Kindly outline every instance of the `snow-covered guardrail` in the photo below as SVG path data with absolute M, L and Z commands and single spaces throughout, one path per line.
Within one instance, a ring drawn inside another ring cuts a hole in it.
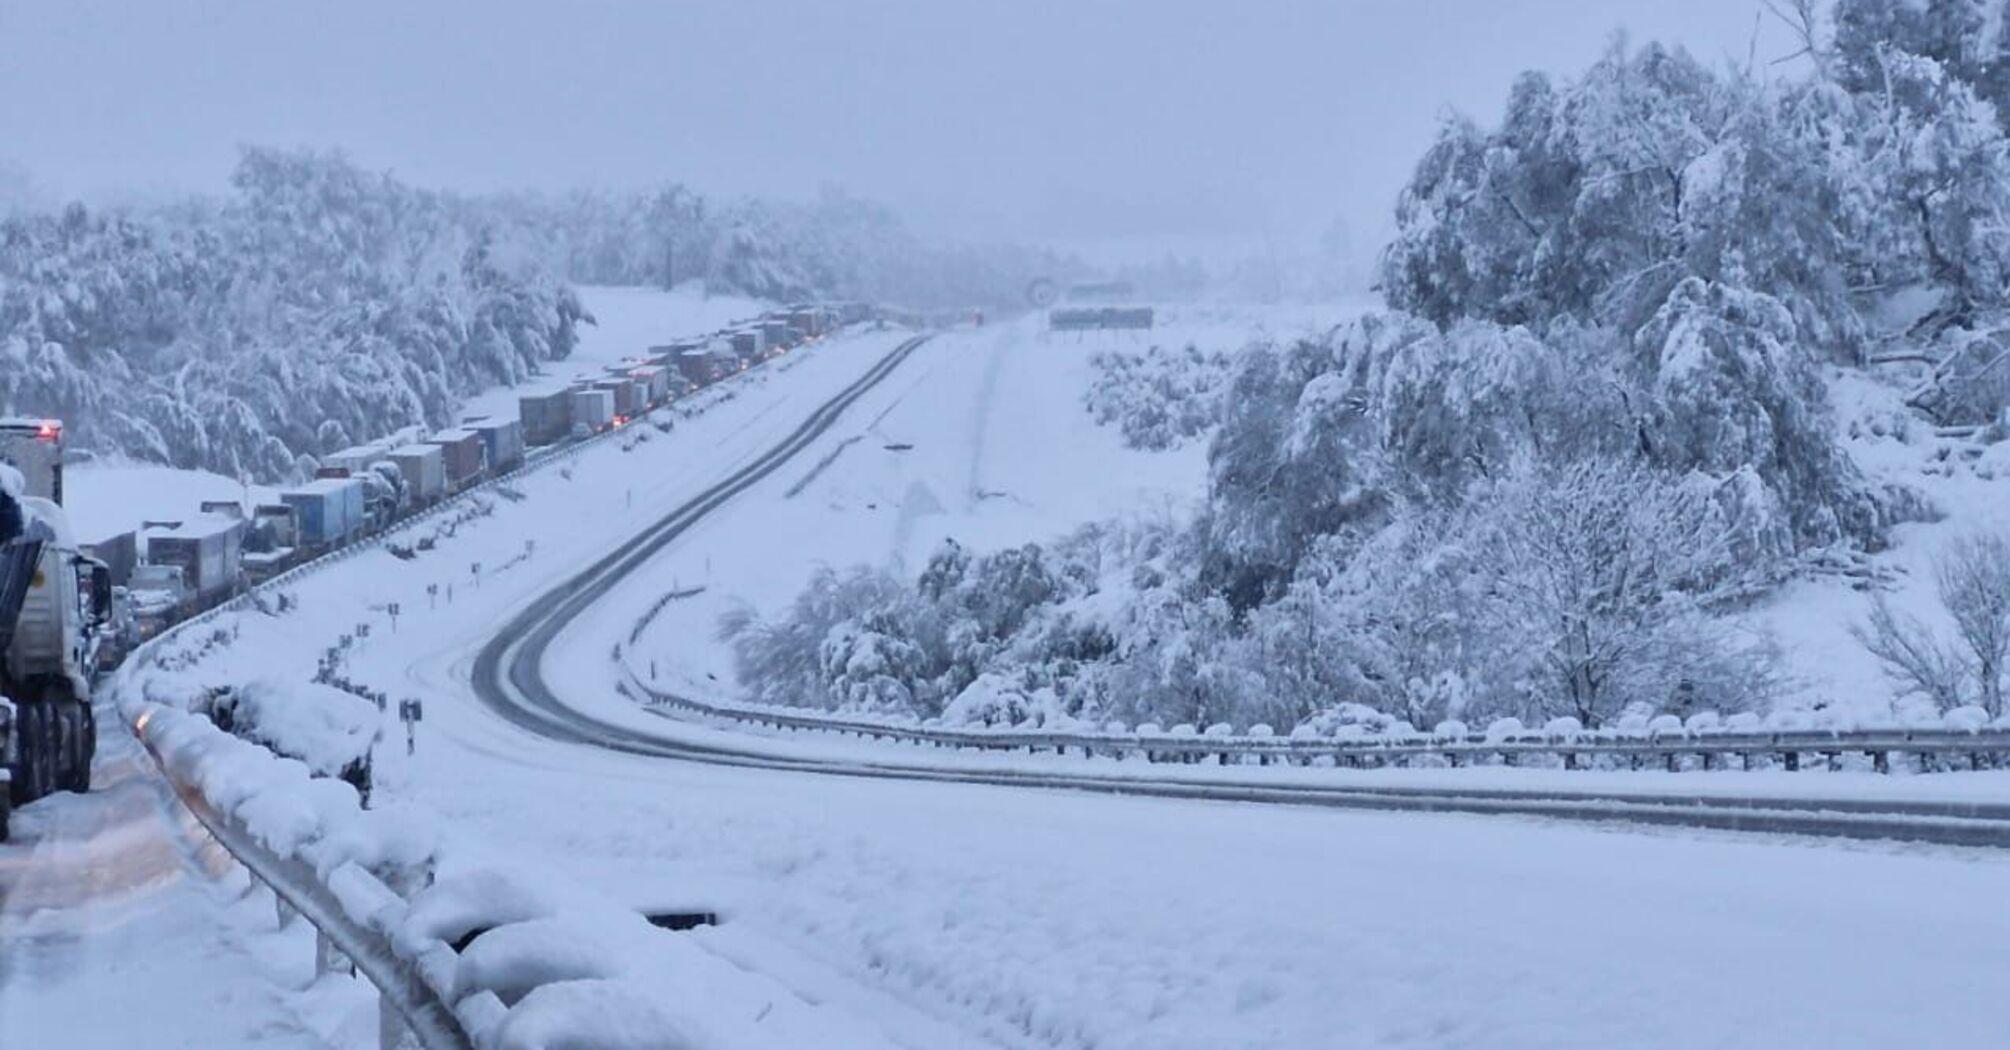
M 660 1009 L 649 985 L 629 977 L 649 955 L 666 951 L 662 932 L 638 911 L 560 905 L 499 872 L 483 871 L 436 882 L 437 847 L 424 824 L 381 810 L 363 810 L 348 784 L 309 776 L 304 765 L 222 732 L 201 715 L 142 701 L 127 711 L 135 732 L 186 806 L 212 835 L 276 896 L 282 923 L 298 914 L 317 930 L 317 974 L 354 966 L 380 991 L 380 1045 L 387 1050 L 416 1043 L 428 1050 L 534 1050 L 557 1046 L 606 1048 L 727 1045 L 693 1036 L 693 1026 Z
M 1994 768 L 2010 764 L 2010 725 L 1985 723 L 1957 711 L 1938 725 L 1832 728 L 1767 726 L 1752 718 L 1717 727 L 1686 726 L 1672 719 L 1637 729 L 1582 730 L 1572 725 L 1533 731 L 1502 724 L 1478 733 L 1452 723 L 1430 733 L 1337 737 L 1298 733 L 1158 732 L 1116 728 L 1110 730 L 942 727 L 698 699 L 651 687 L 628 669 L 628 694 L 654 707 L 674 708 L 708 717 L 781 730 L 830 733 L 930 747 L 985 751 L 1069 754 L 1164 763 L 1331 765 L 1356 768 L 1405 765 L 1431 759 L 1454 767 L 1484 764 L 1518 765 L 1538 760 L 1567 769 L 1591 768 L 1600 759 L 1628 769 L 1750 769 L 1774 765 L 1797 772 L 1812 755 L 1828 768 L 1839 768 L 1845 756 L 1864 756 L 1876 772 L 1891 772 L 1894 756 L 1911 756 L 1923 771 Z

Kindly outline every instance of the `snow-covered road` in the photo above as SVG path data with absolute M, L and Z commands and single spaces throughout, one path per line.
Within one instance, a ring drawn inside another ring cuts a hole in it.
M 608 448 L 524 483 L 527 500 L 470 523 L 441 551 L 412 564 L 376 552 L 298 585 L 303 611 L 282 621 L 245 616 L 236 650 L 243 661 L 304 669 L 333 635 L 364 619 L 378 626 L 348 665 L 354 678 L 429 702 L 416 758 L 384 757 L 380 789 L 440 813 L 454 864 L 494 864 L 597 889 L 611 900 L 718 907 L 726 924 L 690 935 L 728 961 L 774 975 L 801 997 L 832 1006 L 896 1045 L 923 1047 L 1709 1046 L 1984 1045 L 2010 1021 L 1999 949 L 2010 929 L 2000 901 L 2010 858 L 1936 850 L 1825 846 L 1684 832 L 1609 831 L 1515 820 L 1338 812 L 864 780 L 681 763 L 538 738 L 492 715 L 467 689 L 474 653 L 515 612 L 643 526 L 767 448 L 893 345 L 893 335 L 833 341 L 632 453 Z M 793 594 L 811 564 L 911 557 L 948 531 L 982 545 L 1015 542 L 1126 507 L 1142 513 L 1195 480 L 1193 461 L 1124 459 L 1066 395 L 1080 365 L 1028 331 L 992 329 L 941 335 L 786 468 L 693 529 L 569 630 L 544 667 L 599 717 L 656 721 L 611 694 L 611 646 L 669 588 L 707 586 L 650 627 L 692 656 L 675 673 L 696 684 L 723 672 L 710 619 L 735 596 L 769 607 Z M 430 610 L 425 583 L 459 580 L 459 596 Z M 397 634 L 370 607 L 405 602 Z M 530 540 L 535 556 L 500 570 Z M 475 590 L 467 566 L 487 565 Z
M 1891 1038 L 1973 1040 L 2010 1019 L 1988 990 L 2003 974 L 1987 964 L 2009 925 L 1990 904 L 2010 870 L 1997 856 L 1731 840 L 1705 834 L 1615 832 L 1467 818 L 1288 812 L 1260 807 L 1102 798 L 967 786 L 900 784 L 690 765 L 533 740 L 455 705 L 433 755 L 412 765 L 400 790 L 441 809 L 491 861 L 537 856 L 634 901 L 695 898 L 726 910 L 728 924 L 699 936 L 722 953 L 773 970 L 794 964 L 851 975 L 836 985 L 799 984 L 883 1022 L 891 1038 L 932 1021 L 964 1032 L 957 1044 L 938 1033 L 907 1044 L 1117 1047 L 1835 1045 Z M 611 682 L 606 650 L 645 604 L 675 584 L 709 583 L 708 599 L 677 604 L 662 626 L 702 650 L 703 604 L 788 593 L 816 557 L 903 557 L 927 542 L 905 509 L 922 486 L 945 515 L 982 523 L 994 543 L 1049 520 L 1033 467 L 1054 450 L 1028 434 L 1083 441 L 1065 417 L 1080 408 L 1041 399 L 1039 346 L 990 332 L 946 335 L 916 356 L 911 378 L 889 382 L 801 460 L 809 465 L 852 440 L 808 487 L 788 470 L 679 539 L 644 576 L 583 618 L 546 663 L 547 674 L 574 685 Z M 469 656 L 494 625 L 470 624 L 442 651 L 415 653 L 402 672 L 432 695 L 461 693 Z M 888 445 L 911 444 L 949 477 L 996 477 L 1018 524 L 984 513 L 981 488 L 936 482 L 911 456 L 887 466 Z M 988 464 L 986 411 L 1022 412 L 1006 457 Z M 632 715 L 609 691 L 579 688 L 599 717 Z M 839 539 L 832 517 L 852 517 L 856 539 Z M 1892 1004 L 1937 1001 L 1930 1017 Z
M 312 978 L 312 931 L 300 921 L 280 930 L 270 893 L 252 889 L 245 875 L 172 797 L 128 733 L 106 732 L 92 795 L 55 797 L 23 810 L 17 822 L 18 839 L 0 848 L 0 1047 L 120 1050 L 143 1047 L 202 1049 L 255 1045 L 283 1050 L 361 1045 L 374 1033 L 375 995 L 361 982 L 349 977 Z

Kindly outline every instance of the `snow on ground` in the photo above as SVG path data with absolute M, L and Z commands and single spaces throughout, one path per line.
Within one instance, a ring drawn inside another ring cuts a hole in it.
M 640 355 L 650 347 L 714 331 L 733 322 L 753 318 L 771 307 L 770 303 L 735 295 L 708 295 L 700 282 L 687 282 L 670 291 L 639 287 L 580 287 L 578 291 L 582 304 L 596 323 L 579 327 L 579 343 L 568 358 L 545 365 L 547 377 L 524 385 L 528 388 L 559 386 L 583 374 L 599 378 L 604 367 Z M 516 415 L 520 388 L 505 387 L 487 391 L 468 399 L 463 408 L 464 416 Z
M 376 998 L 365 982 L 345 976 L 313 979 L 313 930 L 299 920 L 280 930 L 270 892 L 252 888 L 247 877 L 171 797 L 129 735 L 108 731 L 97 767 L 97 789 L 88 796 L 58 796 L 24 808 L 15 818 L 16 841 L 0 846 L 0 1047 L 118 1050 L 150 1047 L 200 1049 L 256 1045 L 277 1050 L 375 1046 Z
M 660 679 L 708 689 L 732 688 L 731 653 L 713 638 L 720 615 L 739 602 L 772 616 L 792 601 L 817 567 L 868 564 L 912 576 L 946 537 L 979 551 L 1056 538 L 1086 523 L 1124 517 L 1185 518 L 1206 492 L 1205 441 L 1162 453 L 1124 448 L 1118 428 L 1096 425 L 1082 399 L 1095 375 L 1091 354 L 1160 345 L 1235 350 L 1260 331 L 1280 339 L 1337 322 L 1343 310 L 1276 312 L 1212 306 L 1168 308 L 1152 333 L 1049 333 L 1038 315 L 1006 325 L 951 331 L 857 407 L 826 442 L 749 497 L 761 510 L 719 518 L 665 555 L 654 575 L 622 590 L 632 597 L 705 586 L 703 593 L 667 604 L 630 650 L 657 660 Z M 584 634 L 624 635 L 640 610 L 616 596 L 593 614 Z
M 282 619 L 240 615 L 233 655 L 190 674 L 247 677 L 273 669 L 304 675 L 335 634 L 372 622 L 347 671 L 363 682 L 429 702 L 415 758 L 380 753 L 379 792 L 439 812 L 451 863 L 542 873 L 619 901 L 721 908 L 728 922 L 691 940 L 726 962 L 774 975 L 798 995 L 868 1022 L 895 1045 L 1088 1047 L 1857 1045 L 1886 1041 L 1981 1045 L 2010 1018 L 1992 964 L 2010 923 L 1998 902 L 2010 860 L 1956 851 L 1808 845 L 1690 832 L 1601 829 L 1477 817 L 1397 815 L 1132 799 L 969 786 L 891 783 L 689 765 L 545 742 L 493 718 L 467 694 L 471 655 L 520 604 L 768 445 L 899 339 L 890 333 L 834 340 L 743 378 L 732 398 L 625 453 L 612 442 L 524 482 L 525 494 L 412 564 L 376 550 L 292 587 L 303 608 Z M 611 641 L 673 583 L 765 602 L 787 600 L 815 561 L 914 560 L 945 533 L 983 546 L 1045 537 L 1092 516 L 1152 512 L 1198 482 L 1198 458 L 1126 453 L 1080 409 L 1081 348 L 1019 327 L 942 335 L 854 408 L 824 440 L 666 551 L 651 575 L 619 590 L 555 647 L 547 670 L 582 707 L 686 737 L 717 731 L 665 722 L 612 695 Z M 1603 775 L 1600 786 L 1864 792 L 1896 784 L 1929 796 L 1996 792 L 2001 778 L 1724 775 Z M 700 678 L 718 664 L 710 617 L 694 603 L 658 621 Z M 1338 778 L 1339 770 L 1195 769 L 1177 775 Z M 1487 770 L 1489 779 L 1591 784 L 1569 773 Z M 396 634 L 381 609 L 391 599 L 405 604 Z M 868 748 L 803 738 L 774 746 Z M 430 609 L 425 584 L 458 588 Z
M 770 442 L 894 343 L 893 334 L 838 340 L 783 360 L 789 371 L 750 377 L 739 395 L 629 453 L 611 444 L 525 482 L 526 503 L 501 504 L 438 551 L 407 565 L 376 551 L 296 586 L 303 610 L 280 620 L 244 615 L 231 660 L 193 673 L 306 672 L 331 637 L 363 619 L 376 627 L 348 662 L 352 677 L 429 703 L 414 759 L 380 752 L 379 791 L 439 812 L 453 863 L 541 872 L 621 901 L 719 907 L 728 921 L 692 940 L 725 961 L 775 975 L 799 995 L 868 1020 L 897 1045 L 1088 1047 L 1856 1045 L 1891 1040 L 1978 1045 L 2010 1019 L 1990 962 L 2010 927 L 1998 900 L 2010 860 L 1948 851 L 1803 845 L 1689 832 L 1620 831 L 1471 817 L 1367 814 L 846 779 L 689 765 L 546 742 L 494 719 L 467 694 L 472 653 L 523 602 Z M 611 695 L 611 642 L 671 583 L 785 598 L 814 559 L 911 558 L 947 529 L 985 544 L 1035 538 L 1089 516 L 1149 506 L 1193 479 L 1194 461 L 1129 462 L 1052 393 L 1075 362 L 1025 333 L 992 329 L 939 337 L 790 466 L 668 549 L 653 576 L 622 589 L 560 642 L 547 669 L 571 699 L 601 715 L 689 734 Z M 691 615 L 676 626 L 693 649 L 711 644 L 709 619 Z M 455 598 L 428 609 L 425 583 L 458 584 Z M 397 634 L 372 605 L 405 602 Z M 1008 411 L 1032 426 L 990 429 Z M 1236 775 L 1310 775 L 1307 771 L 1235 770 Z M 468 563 L 489 566 L 472 589 Z M 822 473 L 788 496 L 833 451 Z
M 2010 441 L 1984 446 L 1969 441 L 1936 438 L 1932 425 L 1903 406 L 1901 390 L 1862 374 L 1844 373 L 1833 377 L 1832 400 L 1850 452 L 1870 478 L 1912 486 L 1924 494 L 1944 517 L 1940 521 L 1909 523 L 1896 529 L 1892 547 L 1871 560 L 1890 580 L 1877 590 L 1866 590 L 1841 577 L 1820 576 L 1793 581 L 1765 601 L 1747 620 L 1757 629 L 1769 632 L 1780 644 L 1794 688 L 1785 703 L 1795 706 L 1829 705 L 1864 718 L 1891 714 L 1894 688 L 1851 630 L 1868 618 L 1875 595 L 1882 593 L 1896 609 L 1934 627 L 1945 641 L 1953 640 L 1953 623 L 1940 607 L 1935 593 L 1934 561 L 1955 539 L 1985 531 L 2010 529 Z
M 105 459 L 67 466 L 64 475 L 64 506 L 79 542 L 90 543 L 138 528 L 144 521 L 181 520 L 196 514 L 204 501 L 244 501 L 248 493 L 253 503 L 274 501 L 276 489 L 252 485 L 209 472 Z

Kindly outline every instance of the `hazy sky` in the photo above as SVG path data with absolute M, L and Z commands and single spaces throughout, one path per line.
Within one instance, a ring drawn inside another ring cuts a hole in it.
M 239 142 L 342 147 L 360 162 L 424 184 L 471 188 L 629 186 L 676 178 L 711 191 L 805 195 L 830 182 L 896 204 L 921 228 L 962 236 L 1076 242 L 1126 238 L 1175 241 L 1298 235 L 1343 217 L 1367 235 L 1384 221 L 1396 191 L 1445 111 L 1495 117 L 1512 74 L 1528 67 L 1574 72 L 1595 58 L 1615 30 L 1684 44 L 1708 61 L 1743 61 L 1757 31 L 1761 62 L 1790 50 L 1777 25 L 1755 22 L 1758 0 L 1082 0 L 1072 3 L 952 0 L 436 1 L 418 0 L 0 0 L 0 152 L 54 194 L 221 187 Z

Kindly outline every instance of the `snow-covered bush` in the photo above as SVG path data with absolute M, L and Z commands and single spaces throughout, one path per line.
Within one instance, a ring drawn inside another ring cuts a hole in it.
M 1083 399 L 1098 424 L 1116 424 L 1130 447 L 1160 451 L 1179 446 L 1207 432 L 1219 419 L 1219 400 L 1233 361 L 1223 352 L 1204 352 L 1192 344 L 1174 351 L 1155 344 L 1142 353 L 1099 349 L 1090 359 L 1098 374 Z
M 1929 700 L 1942 711 L 1973 705 L 1992 718 L 2006 713 L 2005 694 L 2010 687 L 2010 534 L 1988 533 L 1958 538 L 1934 560 L 1936 592 L 1943 614 L 1954 624 L 1954 642 L 1944 641 L 1938 632 L 1915 616 L 1894 609 L 1888 599 L 1879 595 L 1866 622 L 1856 627 L 1856 637 L 1880 662 L 1902 701 L 1910 696 Z

